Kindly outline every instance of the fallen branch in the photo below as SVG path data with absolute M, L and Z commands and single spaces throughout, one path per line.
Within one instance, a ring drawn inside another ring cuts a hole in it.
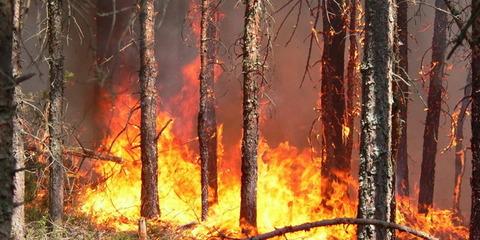
M 408 227 L 397 224 L 374 219 L 345 218 L 334 218 L 336 219 L 331 219 L 314 222 L 306 223 L 294 226 L 288 226 L 281 228 L 275 230 L 267 233 L 261 234 L 253 237 L 242 239 L 245 240 L 262 240 L 269 239 L 275 237 L 284 235 L 288 233 L 303 231 L 308 231 L 313 228 L 329 226 L 336 225 L 346 225 L 350 224 L 361 225 L 375 225 L 394 229 L 411 234 L 418 237 L 429 240 L 440 240 L 437 238 L 433 237 L 426 233 L 419 231 L 413 229 Z
M 65 154 L 78 157 L 85 158 L 95 159 L 105 161 L 109 161 L 121 164 L 125 161 L 121 158 L 110 154 L 100 153 L 98 153 L 93 150 L 88 149 L 84 148 L 72 147 L 65 147 L 63 153 Z
M 63 154 L 82 158 L 87 158 L 105 161 L 115 162 L 116 163 L 121 164 L 125 161 L 121 158 L 110 154 L 102 153 L 98 153 L 95 151 L 90 149 L 75 147 L 64 147 Z M 37 145 L 33 144 L 26 146 L 27 151 L 43 153 L 48 151 L 38 147 Z

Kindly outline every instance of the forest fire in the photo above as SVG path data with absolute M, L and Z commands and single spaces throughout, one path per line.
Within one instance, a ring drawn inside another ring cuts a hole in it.
M 319 185 L 321 181 L 319 159 L 313 158 L 309 150 L 300 150 L 286 142 L 273 147 L 263 140 L 260 146 L 258 198 L 259 196 L 259 232 L 265 232 L 281 226 L 337 217 L 354 217 L 356 213 L 356 181 L 350 178 L 348 187 L 340 184 L 334 187 L 335 193 L 326 199 L 328 208 L 322 208 L 322 198 Z M 81 211 L 101 226 L 112 227 L 118 230 L 134 230 L 140 215 L 140 167 L 139 131 L 138 127 L 139 113 L 130 113 L 138 101 L 129 95 L 123 95 L 118 97 L 110 126 L 113 136 L 105 139 L 102 145 L 110 146 L 113 154 L 127 160 L 123 164 L 96 162 L 95 169 L 102 181 L 93 188 L 86 189 L 80 195 Z M 198 156 L 192 148 L 193 144 L 186 144 L 173 133 L 177 123 L 175 119 L 162 133 L 158 140 L 159 158 L 159 180 L 160 204 L 162 215 L 161 219 L 174 224 L 183 225 L 198 221 L 200 208 L 200 170 L 197 162 Z M 235 155 L 235 159 L 226 159 L 222 157 L 223 145 L 219 144 L 219 202 L 211 210 L 211 216 L 208 221 L 200 224 L 191 233 L 200 238 L 208 233 L 215 237 L 216 231 L 239 232 L 238 216 L 240 185 L 240 171 L 237 163 L 240 158 L 240 151 Z M 468 232 L 466 228 L 458 224 L 459 220 L 452 211 L 431 209 L 428 215 L 417 214 L 415 205 L 410 203 L 411 199 L 397 199 L 397 222 L 425 231 L 443 239 L 459 239 L 466 238 Z M 336 226 L 327 228 L 321 228 L 308 233 L 297 233 L 298 236 L 310 236 L 314 239 L 321 239 L 336 236 L 340 239 L 352 239 L 355 235 L 355 227 Z M 173 117 L 161 110 L 156 121 L 159 126 L 163 126 Z M 345 192 L 350 192 L 352 200 L 345 202 L 342 198 Z M 218 139 L 222 139 L 221 130 L 220 126 Z M 130 121 L 125 117 L 132 115 Z M 410 239 L 405 235 L 403 239 Z
M 0 1 L 0 239 L 237 239 L 238 240 L 297 239 L 480 239 L 480 43 L 471 40 L 480 38 L 480 1 L 472 1 L 472 6 L 436 0 L 431 12 L 418 11 L 410 18 L 408 12 L 420 3 L 394 0 L 246 1 L 222 1 L 222 0 L 153 1 L 49 1 L 32 7 L 22 0 Z M 451 54 L 459 46 L 471 51 L 471 64 L 466 82 L 447 81 L 456 89 L 461 86 L 463 99 L 447 88 L 446 81 L 466 75 L 465 66 L 458 67 L 458 56 Z M 22 40 L 23 18 L 28 9 L 47 10 L 34 16 L 39 26 L 38 33 Z M 421 15 L 435 15 L 428 24 L 433 29 L 416 26 L 417 32 L 409 32 Z M 21 90 L 23 83 L 48 68 L 48 81 L 28 81 L 25 94 Z M 450 20 L 459 28 L 458 37 L 453 41 Z M 29 55 L 30 67 L 22 69 L 22 57 Z M 471 177 L 469 191 L 463 192 L 465 176 Z M 424 34 L 433 32 L 431 45 L 425 45 Z M 438 191 L 438 185 L 452 190 L 449 195 Z M 464 132 L 465 121 L 471 120 L 471 128 Z M 424 136 L 420 139 L 416 131 L 421 125 Z M 452 126 L 441 126 L 443 116 Z M 452 100 L 461 99 L 451 112 Z M 39 38 L 40 47 L 28 40 Z M 414 47 L 427 52 L 420 57 Z M 431 57 L 431 63 L 424 64 L 424 59 Z M 467 146 L 465 139 L 471 138 L 471 146 Z M 471 9 L 471 18 L 463 19 Z M 451 162 L 437 160 L 452 157 Z M 449 44 L 455 44 L 448 55 Z M 82 51 L 88 45 L 91 52 Z

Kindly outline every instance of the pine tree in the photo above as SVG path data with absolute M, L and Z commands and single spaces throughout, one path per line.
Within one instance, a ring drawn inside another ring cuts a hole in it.
M 392 0 L 367 0 L 365 4 L 365 34 L 364 57 L 361 68 L 362 76 L 362 109 L 359 177 L 359 195 L 358 218 L 376 219 L 393 222 L 395 209 L 394 172 L 391 154 L 391 115 L 393 95 L 392 90 L 393 54 L 395 5 Z M 384 227 L 366 225 L 358 227 L 358 239 L 394 239 L 394 231 Z

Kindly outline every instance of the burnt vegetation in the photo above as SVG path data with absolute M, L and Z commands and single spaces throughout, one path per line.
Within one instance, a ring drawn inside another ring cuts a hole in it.
M 278 0 L 185 0 L 181 1 L 161 0 L 0 0 L 0 239 L 291 239 L 480 239 L 480 0 Z

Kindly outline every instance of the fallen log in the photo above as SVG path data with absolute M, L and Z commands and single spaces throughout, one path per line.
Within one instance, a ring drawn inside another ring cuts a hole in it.
M 336 225 L 347 225 L 351 224 L 358 225 L 375 225 L 395 229 L 399 231 L 405 232 L 424 239 L 431 240 L 440 240 L 424 232 L 415 230 L 406 226 L 374 219 L 345 218 L 337 218 L 331 219 L 306 223 L 294 226 L 288 226 L 281 228 L 275 230 L 270 232 L 247 238 L 241 240 L 263 240 L 284 235 L 288 233 L 292 233 L 302 231 L 308 231 L 314 228 L 321 227 Z
M 121 164 L 125 161 L 121 158 L 110 154 L 104 153 L 99 153 L 93 150 L 85 148 L 77 147 L 64 147 L 63 154 L 77 157 L 82 158 L 96 159 L 97 160 L 113 162 L 120 164 Z M 45 153 L 48 151 L 46 150 L 41 148 L 34 144 L 33 144 L 26 146 L 26 150 L 28 151 L 40 153 Z

